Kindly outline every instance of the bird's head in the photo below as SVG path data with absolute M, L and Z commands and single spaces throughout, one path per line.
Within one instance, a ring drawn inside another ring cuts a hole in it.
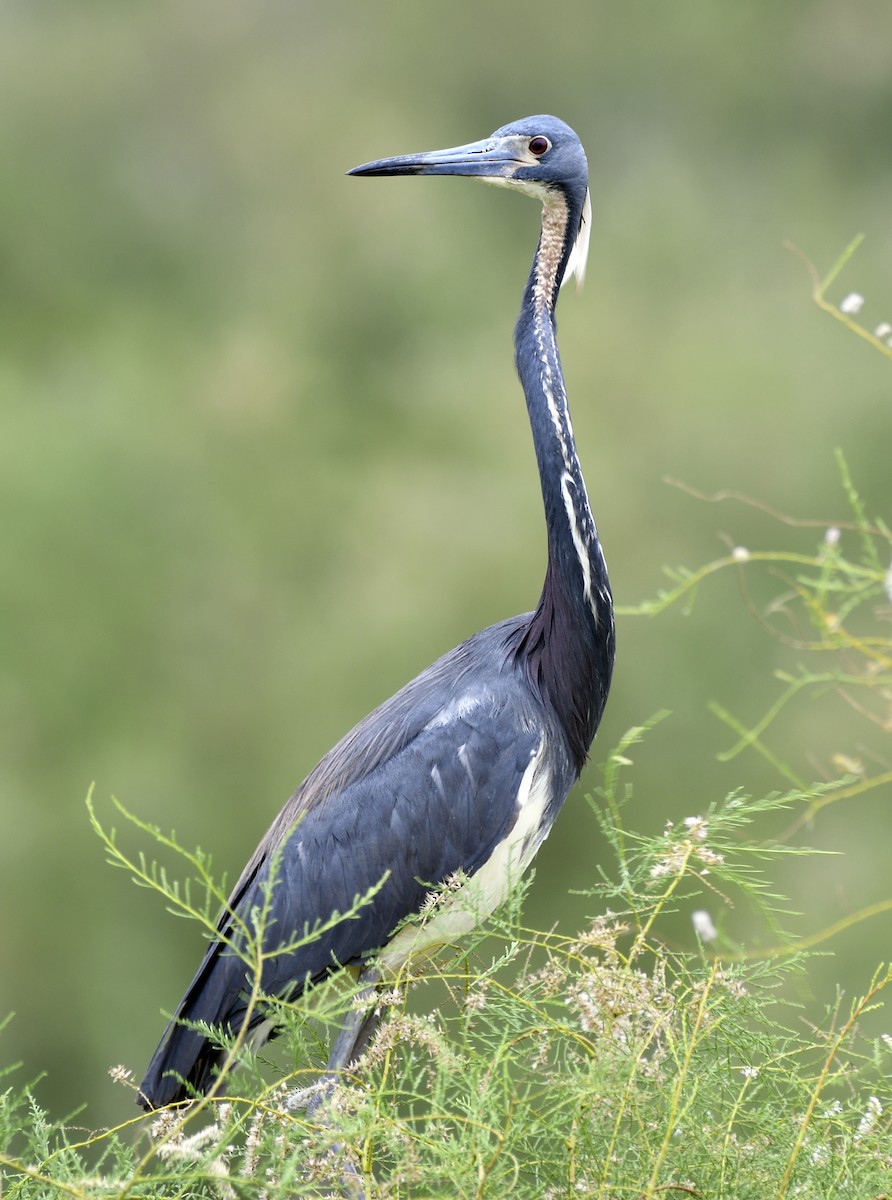
M 520 119 L 500 128 L 481 141 L 437 151 L 411 154 L 376 160 L 353 168 L 348 174 L 366 176 L 411 175 L 452 175 L 474 177 L 484 182 L 523 191 L 546 204 L 561 199 L 579 223 L 574 247 L 564 277 L 565 282 L 574 272 L 581 285 L 587 255 L 591 212 L 588 188 L 587 160 L 579 138 L 568 125 L 554 116 L 541 115 Z

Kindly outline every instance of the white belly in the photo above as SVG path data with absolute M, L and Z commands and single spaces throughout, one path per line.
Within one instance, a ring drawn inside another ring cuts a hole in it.
M 518 810 L 516 822 L 505 840 L 498 844 L 489 859 L 453 893 L 445 893 L 430 914 L 403 927 L 382 951 L 378 960 L 384 974 L 396 973 L 411 956 L 438 945 L 452 942 L 471 931 L 500 904 L 506 899 L 511 889 L 532 861 L 547 833 L 543 819 L 551 794 L 549 773 L 542 767 L 544 739 L 532 757 L 521 781 L 516 803 Z

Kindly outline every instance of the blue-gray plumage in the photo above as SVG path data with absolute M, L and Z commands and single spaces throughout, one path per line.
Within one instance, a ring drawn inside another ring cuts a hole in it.
M 482 142 L 444 151 L 381 160 L 353 169 L 355 175 L 464 174 L 530 193 L 542 203 L 542 229 L 515 334 L 516 366 L 524 389 L 542 486 L 548 539 L 546 578 L 537 609 L 483 630 L 443 657 L 367 717 L 326 755 L 285 806 L 242 873 L 217 928 L 231 938 L 234 914 L 246 923 L 276 864 L 265 950 L 285 947 L 380 883 L 372 899 L 353 918 L 340 921 L 315 942 L 266 958 L 261 983 L 267 995 L 293 996 L 341 966 L 357 966 L 373 984 L 393 973 L 418 949 L 450 939 L 470 928 L 504 898 L 511 883 L 531 861 L 583 766 L 606 701 L 614 659 L 613 611 L 607 573 L 576 452 L 555 336 L 554 310 L 559 288 L 573 270 L 581 278 L 589 234 L 588 172 L 584 152 L 573 130 L 552 116 L 536 116 L 507 125 Z M 236 1034 L 244 1023 L 249 985 L 243 960 L 219 942 L 210 945 L 149 1066 L 138 1097 L 144 1108 L 155 1108 L 208 1090 L 224 1054 L 215 1042 L 185 1023 L 203 1022 Z M 350 1023 L 336 1045 L 328 1067 L 334 1072 L 353 1061 L 370 1035 L 370 1017 Z M 457 888 L 427 919 L 415 919 L 431 890 L 451 879 Z M 254 1008 L 249 1024 L 258 1037 L 266 1035 L 266 1013 Z

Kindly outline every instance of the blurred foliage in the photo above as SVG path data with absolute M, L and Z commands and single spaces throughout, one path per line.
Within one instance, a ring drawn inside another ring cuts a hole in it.
M 48 1074 L 37 1093 L 54 1114 L 87 1102 L 87 1124 L 117 1121 L 122 1104 L 103 1071 L 114 1061 L 141 1068 L 194 967 L 202 942 L 104 867 L 82 807 L 88 785 L 209 851 L 232 880 L 281 803 L 321 754 L 373 705 L 469 632 L 534 604 L 543 569 L 542 517 L 528 430 L 511 366 L 511 329 L 536 232 L 534 206 L 460 181 L 350 181 L 342 172 L 375 155 L 460 143 L 525 113 L 553 110 L 577 128 L 590 154 L 595 221 L 587 292 L 561 301 L 561 343 L 580 451 L 621 606 L 654 594 L 662 565 L 708 561 L 714 547 L 775 547 L 775 511 L 842 529 L 841 554 L 857 538 L 833 459 L 841 445 L 867 515 L 888 510 L 889 365 L 809 304 L 809 278 L 783 241 L 828 264 L 857 229 L 868 242 L 832 286 L 865 294 L 865 328 L 892 318 L 887 131 L 892 95 L 892 41 L 882 0 L 746 6 L 559 3 L 545 12 L 523 0 L 482 5 L 245 4 L 229 0 L 124 5 L 7 0 L 0 16 L 0 504 L 7 517 L 0 552 L 0 1013 L 18 1012 L 5 1035 L 6 1057 Z M 690 616 L 678 605 L 657 621 L 620 620 L 618 673 L 601 736 L 606 747 L 645 713 L 673 709 L 637 757 L 638 827 L 653 833 L 743 784 L 755 795 L 782 786 L 775 765 L 757 752 L 726 762 L 727 726 L 706 707 L 710 698 L 753 731 L 775 670 L 796 674 L 795 654 L 761 627 L 776 586 L 740 597 L 734 567 L 703 588 Z M 875 902 L 888 870 L 889 784 L 817 813 L 809 840 L 839 857 L 787 862 L 777 883 L 817 931 Z M 827 690 L 784 710 L 783 757 L 801 778 L 836 780 L 854 760 L 876 775 L 891 770 L 887 733 Z M 571 918 L 567 887 L 589 888 L 605 849 L 596 837 L 580 838 L 581 801 L 573 797 L 540 857 L 528 917 L 540 929 Z M 880 918 L 828 943 L 836 957 L 816 963 L 801 1001 L 819 1011 L 840 983 L 858 989 L 890 935 Z M 743 492 L 768 506 L 714 507 L 664 483 L 667 475 L 700 493 Z M 785 551 L 815 557 L 816 529 L 791 524 Z M 758 941 L 745 913 L 730 913 L 728 934 L 736 943 Z M 692 944 L 684 912 L 673 936 Z

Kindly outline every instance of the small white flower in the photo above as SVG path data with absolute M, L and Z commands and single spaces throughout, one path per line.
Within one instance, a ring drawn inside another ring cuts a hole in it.
M 656 879 L 669 874 L 677 875 L 683 870 L 686 864 L 688 853 L 683 845 L 678 844 L 669 846 L 667 855 L 650 869 L 650 877 Z
M 882 1115 L 883 1110 L 880 1100 L 875 1096 L 869 1096 L 865 1111 L 860 1121 L 855 1137 L 856 1141 L 870 1134 L 874 1129 Z
M 865 302 L 864 297 L 854 292 L 847 295 L 840 304 L 840 310 L 843 314 L 850 315 L 859 313 Z
M 753 1080 L 757 1078 L 759 1074 L 759 1069 L 752 1066 L 746 1066 L 741 1069 L 740 1073 L 748 1080 Z
M 305 1108 L 315 1096 L 326 1089 L 326 1082 L 324 1079 L 306 1087 L 290 1090 L 286 1095 L 283 1102 L 283 1108 L 287 1111 Z
M 874 331 L 874 336 L 879 339 L 885 338 L 892 333 L 892 326 L 887 322 L 881 322 Z
M 714 851 L 707 847 L 700 847 L 696 852 L 699 859 L 708 866 L 718 866 L 724 864 L 724 855 Z
M 402 1005 L 404 998 L 402 990 L 398 988 L 396 988 L 379 993 L 377 1000 L 377 1006 L 382 1009 L 392 1007 L 398 1007 Z
M 716 940 L 718 936 L 718 932 L 708 911 L 700 909 L 695 911 L 691 915 L 691 919 L 694 930 L 697 935 L 703 943 L 709 943 Z
M 708 832 L 708 823 L 705 818 L 698 816 L 684 818 L 684 825 L 688 828 L 691 838 L 700 841 L 705 840 Z
M 838 526 L 830 526 L 825 530 L 824 543 L 829 546 L 835 546 L 839 544 L 841 536 L 841 532 Z
M 745 546 L 736 546 L 732 549 L 731 556 L 733 560 L 740 562 L 745 562 L 749 560 L 750 556 L 750 552 Z
M 892 1036 L 885 1033 L 881 1035 L 881 1039 L 889 1050 L 892 1051 Z

